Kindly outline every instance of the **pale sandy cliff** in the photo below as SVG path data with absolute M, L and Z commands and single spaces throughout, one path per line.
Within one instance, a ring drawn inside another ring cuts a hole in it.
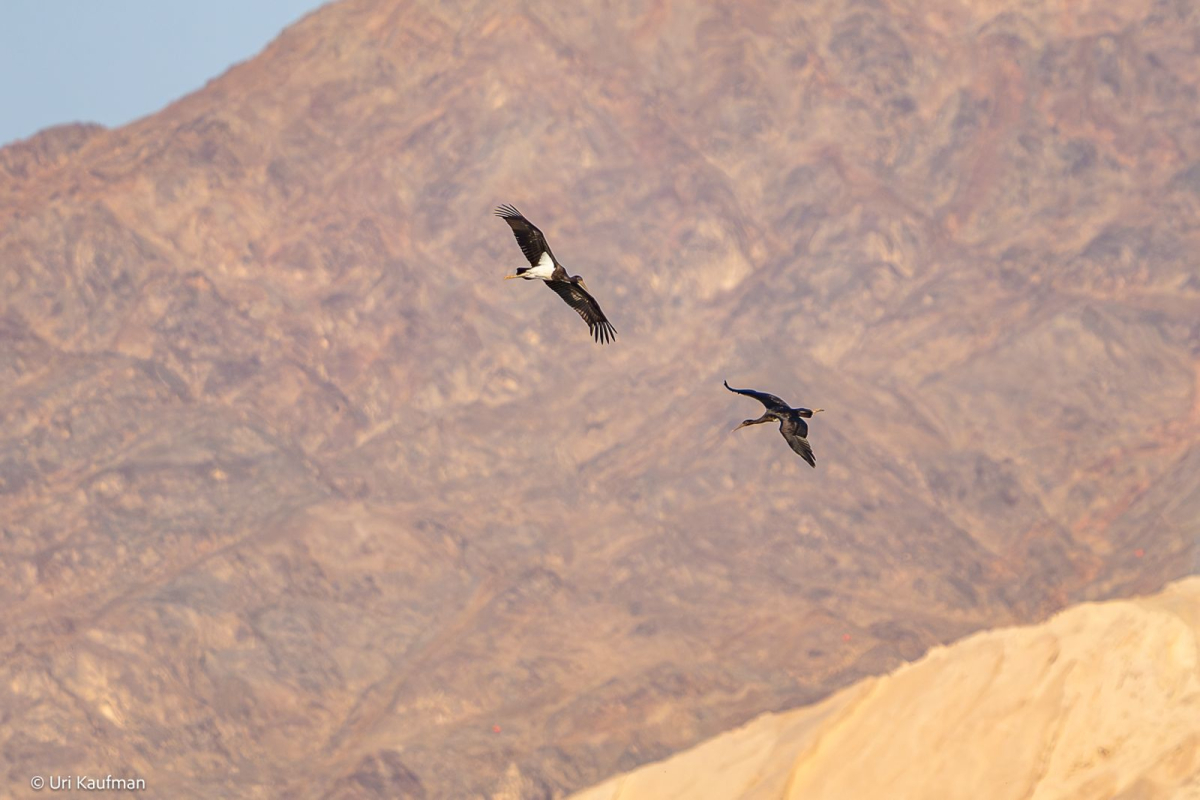
M 578 800 L 717 800 L 848 798 L 971 798 L 978 800 L 1073 798 L 1200 798 L 1200 577 L 1191 577 L 1150 598 L 1085 604 L 1070 609 L 1041 625 L 984 632 L 929 654 L 889 675 L 860 682 L 817 705 L 781 714 L 769 714 L 665 761 L 648 765 L 574 796 Z

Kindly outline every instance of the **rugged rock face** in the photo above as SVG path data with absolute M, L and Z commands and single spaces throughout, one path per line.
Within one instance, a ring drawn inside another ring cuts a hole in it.
M 816 705 L 782 714 L 769 714 L 661 763 L 651 764 L 574 796 L 575 800 L 765 800 L 877 797 L 925 799 L 942 798 L 1184 798 L 1200 794 L 1200 577 L 1173 584 L 1154 598 L 1079 605 L 1038 626 L 986 632 L 936 651 L 884 678 L 869 678 Z
M 1149 592 L 1200 567 L 1200 213 L 1200 14 L 1191 2 L 915 2 L 511 4 L 342 1 L 308 16 L 256 57 L 158 114 L 117 130 L 65 127 L 0 150 L 0 772 L 17 793 L 39 772 L 137 774 L 168 797 L 558 796 L 688 746 L 763 712 L 801 705 L 981 627 L 1039 620 L 1073 601 Z M 542 287 L 500 281 L 521 255 L 492 207 L 512 201 L 545 230 L 558 257 L 584 276 L 620 332 L 615 345 L 596 347 L 572 312 Z M 722 378 L 826 409 L 812 428 L 819 469 L 810 470 L 766 427 L 727 433 L 758 406 L 721 389 Z

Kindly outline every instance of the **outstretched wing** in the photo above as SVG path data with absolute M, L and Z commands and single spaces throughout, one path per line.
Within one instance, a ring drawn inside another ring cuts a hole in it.
M 505 220 L 512 229 L 518 244 L 532 266 L 538 266 L 545 254 L 549 254 L 553 258 L 544 236 L 540 230 L 526 219 L 516 208 L 510 205 L 501 205 L 496 209 L 495 214 Z
M 776 411 L 789 409 L 788 405 L 778 397 L 767 393 L 746 389 L 737 389 L 730 387 L 728 383 L 724 381 L 724 385 L 729 391 L 754 398 L 758 400 L 769 410 Z
M 617 333 L 609 322 L 596 301 L 581 284 L 571 281 L 548 280 L 543 281 L 582 317 L 597 343 L 606 343 L 612 341 Z
M 792 418 L 781 420 L 780 431 L 790 447 L 815 469 L 816 465 L 815 456 L 811 447 L 806 438 L 809 429 L 803 419 Z

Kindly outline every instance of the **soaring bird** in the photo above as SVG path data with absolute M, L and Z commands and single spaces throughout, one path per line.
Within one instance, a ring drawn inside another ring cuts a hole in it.
M 568 276 L 565 270 L 552 253 L 542 232 L 525 218 L 516 208 L 510 205 L 501 205 L 496 210 L 496 215 L 504 219 L 512 229 L 517 242 L 531 266 L 518 268 L 514 274 L 505 276 L 505 280 L 517 278 L 528 280 L 540 279 L 578 313 L 587 324 L 597 343 L 607 343 L 615 338 L 616 332 L 590 293 L 580 276 Z
M 805 418 L 812 418 L 814 414 L 825 409 L 792 408 L 777 396 L 749 389 L 734 389 L 724 382 L 725 388 L 732 392 L 755 398 L 766 407 L 766 411 L 760 418 L 743 421 L 735 430 L 748 426 L 776 420 L 780 423 L 780 432 L 791 448 L 815 469 L 816 463 L 812 448 L 807 440 L 808 428 Z

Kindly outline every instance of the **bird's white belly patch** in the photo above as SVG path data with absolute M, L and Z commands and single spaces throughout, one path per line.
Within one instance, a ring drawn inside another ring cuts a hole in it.
M 523 275 L 544 279 L 550 279 L 554 271 L 554 262 L 547 252 L 543 252 L 539 260 L 538 264 L 528 269 Z

